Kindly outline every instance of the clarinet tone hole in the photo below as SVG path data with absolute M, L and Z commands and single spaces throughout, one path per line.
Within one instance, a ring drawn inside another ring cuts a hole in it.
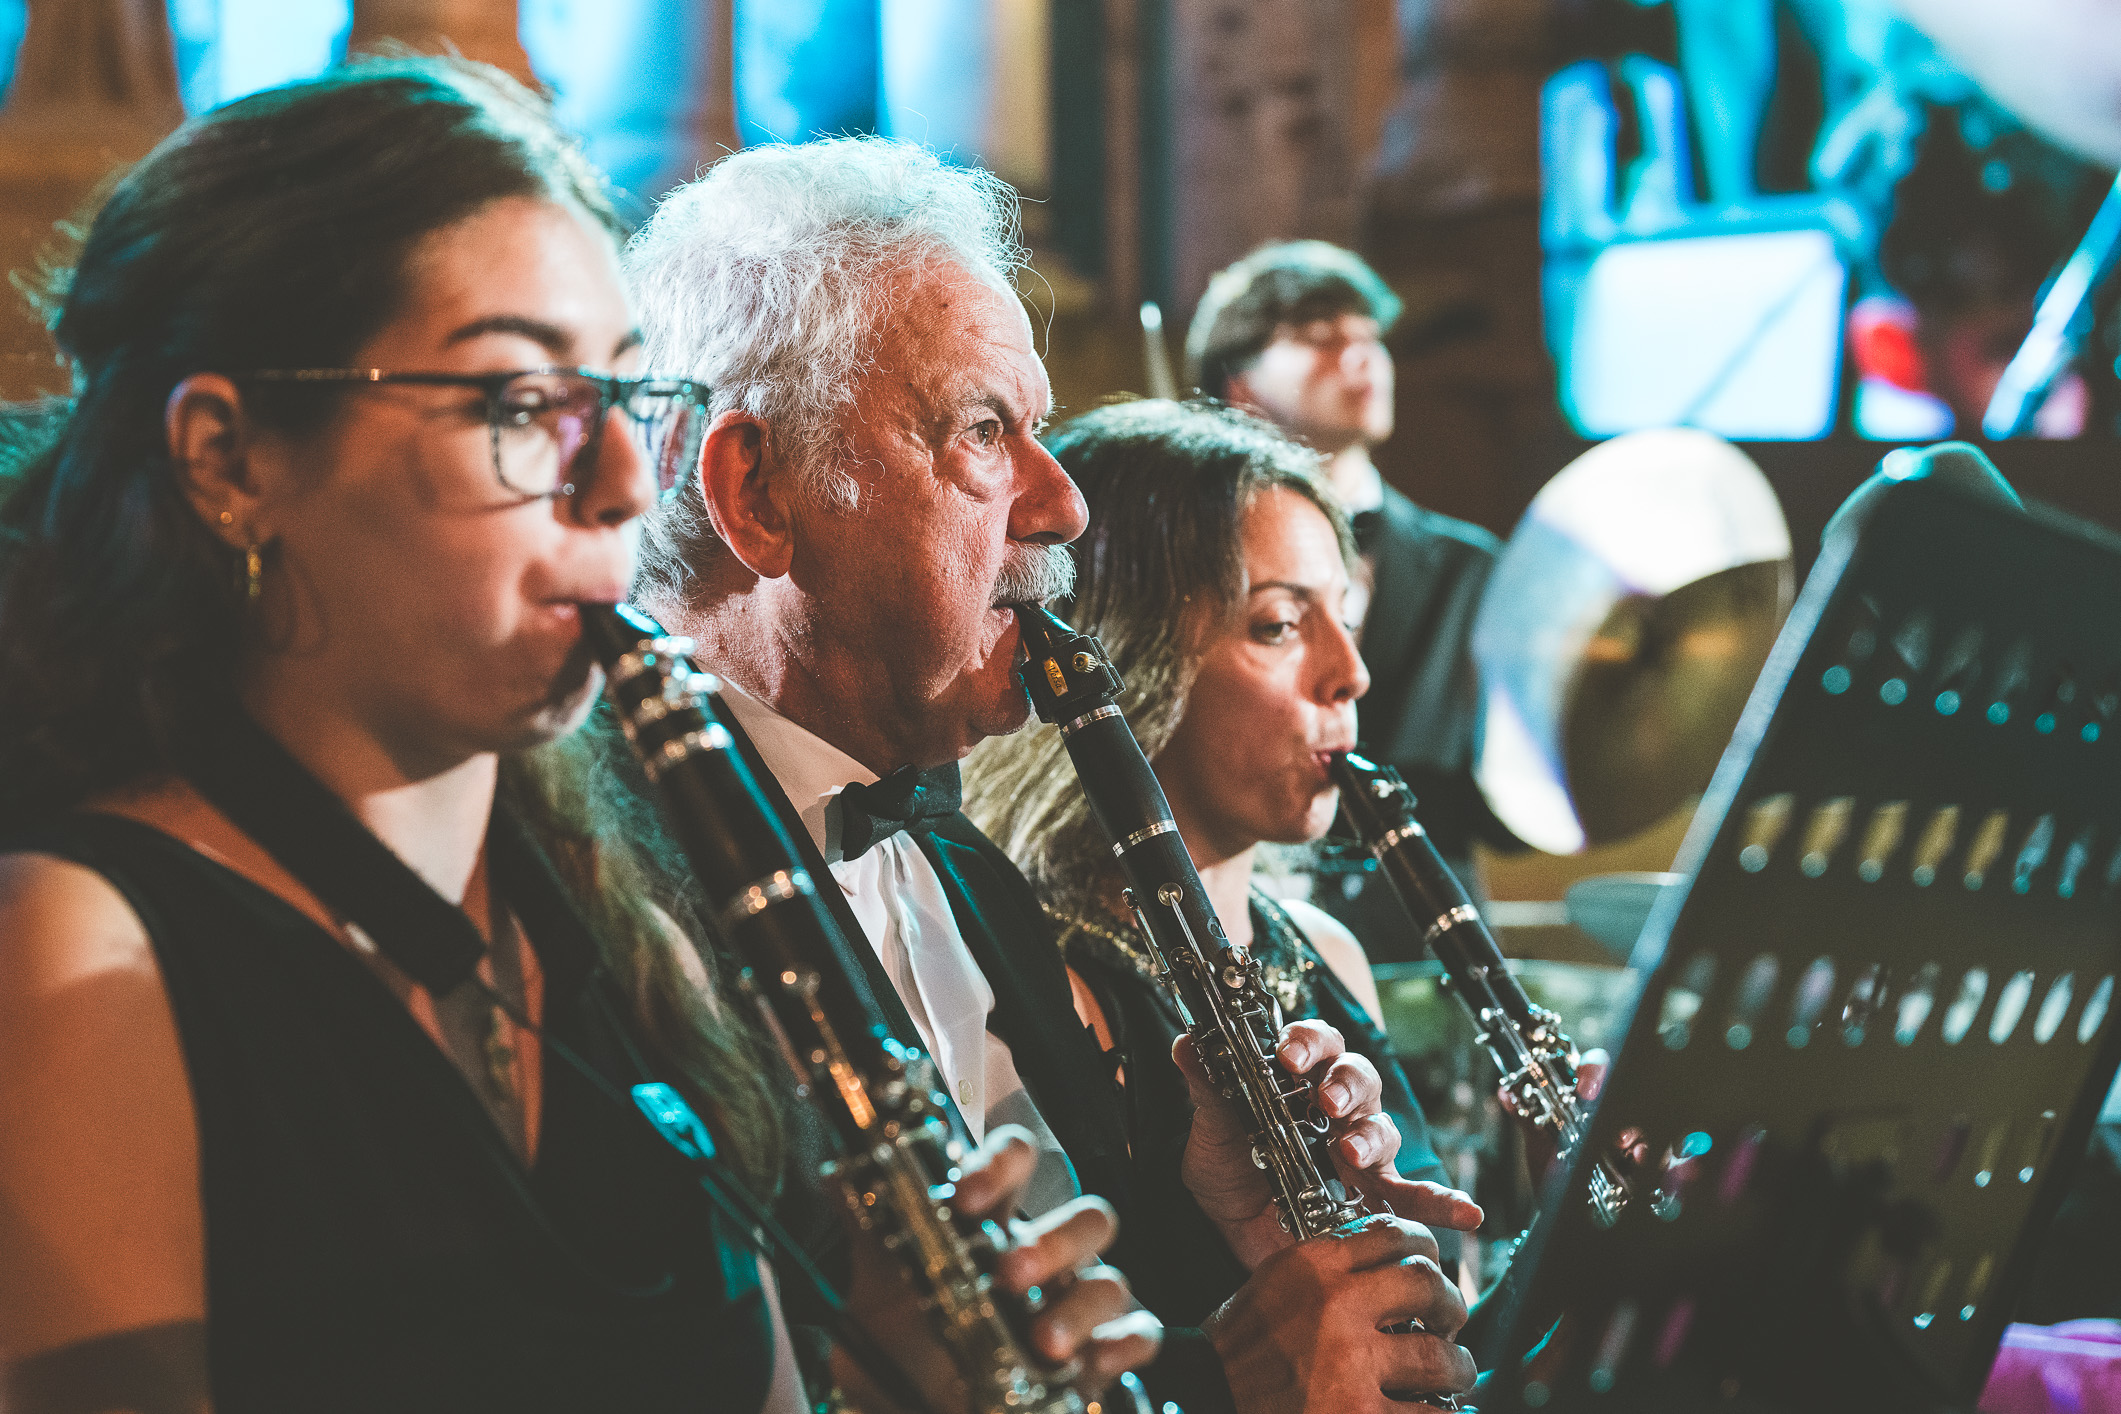
M 1808 877 L 1817 878 L 1825 874 L 1830 865 L 1832 857 L 1846 836 L 1854 806 L 1854 798 L 1845 796 L 1826 799 L 1815 806 L 1805 828 L 1799 869 Z
M 2059 1030 L 2070 1008 L 2073 989 L 2073 974 L 2065 971 L 2053 981 L 2037 1013 L 2033 1034 L 2036 1043 L 2047 1044 Z
M 2045 1156 L 2057 1125 L 2057 1116 L 2055 1111 L 2043 1111 L 2037 1123 L 2030 1126 L 2018 1156 L 2019 1160 L 2016 1175 L 2020 1184 L 2030 1184 Z
M 1910 803 L 1900 800 L 1881 804 L 1874 809 L 1864 832 L 1857 874 L 1864 882 L 1877 882 L 1883 878 L 1887 862 L 1900 845 L 1904 832 Z
M 1706 993 L 1713 982 L 1716 968 L 1714 955 L 1705 952 L 1696 955 L 1688 964 L 1678 980 L 1668 987 L 1663 999 L 1658 1026 L 1659 1033 L 1669 1049 L 1684 1049 L 1691 1037 L 1691 1023 L 1700 1010 Z
M 2103 977 L 2087 1001 L 2079 1019 L 2076 1033 L 2079 1044 L 2089 1044 L 2099 1031 L 2107 1015 L 2114 987 L 2114 977 L 2110 974 Z
M 1784 792 L 1762 798 L 1748 809 L 1743 830 L 1744 843 L 1737 861 L 1746 872 L 1757 873 L 1765 869 L 1791 818 L 1794 806 L 1794 794 Z
M 2014 892 L 2023 895 L 2030 893 L 2033 879 L 2048 857 L 2055 835 L 2055 821 L 2052 814 L 2042 814 L 2029 832 L 2014 863 L 2012 887 Z
M 1870 1020 L 1886 1005 L 1890 979 L 1882 965 L 1874 964 L 1857 974 L 1840 1010 L 1844 1043 L 1852 1047 L 1861 1045 L 1865 1038 Z
M 1954 845 L 1960 812 L 1957 805 L 1946 805 L 1938 808 L 1933 812 L 1916 847 L 1911 879 L 1917 886 L 1926 887 L 1935 881 L 1940 867 Z
M 1987 817 L 1979 828 L 1968 851 L 1962 883 L 1969 890 L 1979 890 L 1984 884 L 1987 872 L 2004 845 L 2009 821 L 2008 811 L 1996 810 Z
M 1963 1323 L 1972 1319 L 1986 1293 L 1986 1288 L 1992 1276 L 1994 1268 L 1993 1255 L 1985 1253 L 1975 1262 L 1962 1295 L 1964 1303 L 1957 1314 Z
M 1892 637 L 1892 645 L 1903 662 L 1915 673 L 1920 674 L 1927 665 L 1931 639 L 1931 624 L 1927 613 L 1919 611 L 1911 616 Z
M 2000 1045 L 2009 1040 L 2025 1011 L 2035 984 L 2035 974 L 2030 970 L 2020 970 L 2009 978 L 1998 995 L 1988 1031 L 1990 1042 Z
M 1918 1288 L 1918 1301 L 1919 1313 L 1913 1318 L 1917 1329 L 1926 1329 L 1934 1322 L 1937 1309 L 1952 1273 L 1953 1265 L 1947 1257 L 1939 1256 L 1930 1261 Z
M 1989 978 L 1986 969 L 1976 967 L 1968 970 L 1962 978 L 1957 996 L 1947 1009 L 1941 1025 L 1941 1036 L 1946 1043 L 1955 1045 L 1963 1039 L 1972 1026 L 1986 996 Z
M 2096 831 L 2096 825 L 2087 825 L 2072 841 L 2066 851 L 2057 877 L 2056 892 L 2058 897 L 2067 900 L 2075 895 L 2081 875 L 2090 858 Z
M 1901 1046 L 1911 1045 L 1916 1039 L 1934 1007 L 1935 991 L 1942 974 L 1938 964 L 1932 961 L 1923 967 L 1898 1001 L 1895 1039 Z
M 1792 997 L 1792 1009 L 1786 1039 L 1792 1048 L 1801 1048 L 1808 1043 L 1832 994 L 1835 982 L 1835 970 L 1831 960 L 1823 956 L 1814 961 L 1802 975 Z
M 1771 954 L 1764 953 L 1754 959 L 1742 976 L 1733 1009 L 1727 1024 L 1725 1036 L 1728 1045 L 1733 1049 L 1745 1049 L 1753 1039 L 1754 1026 L 1773 993 L 1779 969 L 1778 960 Z
M 2008 1119 L 1998 1119 L 1988 1127 L 1978 1149 L 1973 1183 L 1978 1188 L 1986 1188 L 1992 1181 L 2006 1143 L 2011 1125 Z

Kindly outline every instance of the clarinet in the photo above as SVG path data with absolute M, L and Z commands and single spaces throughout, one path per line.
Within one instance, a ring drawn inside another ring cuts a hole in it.
M 1490 1055 L 1518 1114 L 1555 1135 L 1563 1164 L 1586 1137 L 1590 1121 L 1575 1093 L 1580 1055 L 1555 1013 L 1531 1002 L 1471 899 L 1434 847 L 1414 813 L 1415 800 L 1398 772 L 1352 751 L 1335 757 L 1329 772 L 1341 791 L 1341 808 L 1409 911 L 1442 969 L 1445 988 L 1455 993 L 1476 1024 L 1476 1042 Z M 1594 1220 L 1604 1228 L 1616 1223 L 1628 1197 L 1623 1179 L 1608 1157 L 1592 1166 L 1587 1201 Z
M 968 1148 L 936 1091 L 933 1067 L 924 1055 L 893 1040 L 843 932 L 820 901 L 784 822 L 738 754 L 714 696 L 720 683 L 689 662 L 690 640 L 669 637 L 653 620 L 627 605 L 583 604 L 584 636 L 603 665 L 615 713 L 714 912 L 715 935 L 735 952 L 745 988 L 761 1001 L 765 1020 L 836 1135 L 841 1157 L 824 1165 L 862 1229 L 879 1231 L 884 1246 L 898 1258 L 983 1414 L 1085 1414 L 1085 1399 L 1072 1385 L 1077 1367 L 1054 1367 L 1033 1354 L 1025 1328 L 1025 1305 L 994 1290 L 994 1263 L 1010 1239 L 995 1221 L 971 1225 L 953 1212 L 954 1182 Z
M 1014 605 L 1028 659 L 1018 670 L 1041 721 L 1059 728 L 1091 809 L 1126 877 L 1125 900 L 1149 946 L 1158 975 L 1171 994 L 1216 1091 L 1243 1112 L 1255 1164 L 1270 1176 L 1281 1226 L 1298 1241 L 1343 1230 L 1370 1216 L 1366 1205 L 1335 1175 L 1324 1143 L 1330 1124 L 1318 1111 L 1308 1082 L 1282 1071 L 1275 1057 L 1282 1014 L 1256 959 L 1228 939 L 1175 824 L 1164 792 L 1116 701 L 1125 686 L 1094 635 L 1082 633 L 1039 605 Z M 1452 1394 L 1424 1393 L 1419 1401 L 1450 1411 L 1461 1407 Z M 1403 1333 L 1423 1329 L 1411 1322 L 1391 1329 Z

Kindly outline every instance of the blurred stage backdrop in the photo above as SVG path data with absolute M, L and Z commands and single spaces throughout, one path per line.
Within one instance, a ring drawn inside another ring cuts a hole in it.
M 0 321 L 0 396 L 65 389 L 31 295 L 101 186 L 184 116 L 383 42 L 456 50 L 542 85 L 641 211 L 725 149 L 849 130 L 891 133 L 992 168 L 1020 188 L 1036 266 L 1023 287 L 1044 332 L 1061 413 L 1149 386 L 1140 305 L 1158 302 L 1172 359 L 1209 274 L 1265 240 L 1316 236 L 1360 249 L 1408 305 L 1390 342 L 1398 364 L 1398 433 L 1377 455 L 1386 477 L 1420 503 L 1508 534 L 1541 485 L 1594 441 L 1636 428 L 1691 424 L 1740 442 L 1781 500 L 1801 576 L 1826 516 L 1890 443 L 1972 435 L 1996 377 L 2027 331 L 2040 292 L 2082 236 L 2112 177 L 2040 139 L 1990 100 L 1877 0 L 0 0 L 0 258 L 14 278 Z M 2121 526 L 2114 448 L 2121 329 L 2109 297 L 2033 437 L 2001 447 L 1996 460 L 2027 493 Z M 1559 897 L 1536 858 L 1493 879 L 1498 896 Z M 1617 862 L 1661 868 L 1677 822 Z

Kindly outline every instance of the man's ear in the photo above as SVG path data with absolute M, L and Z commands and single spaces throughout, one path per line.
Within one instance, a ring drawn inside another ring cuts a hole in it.
M 760 578 L 775 579 L 788 574 L 794 555 L 793 527 L 787 502 L 791 478 L 771 475 L 776 461 L 768 455 L 766 425 L 745 411 L 728 410 L 718 416 L 708 430 L 701 451 L 698 473 L 707 514 L 715 533 L 737 559 Z
M 263 522 L 263 494 L 251 464 L 251 451 L 241 393 L 231 380 L 220 374 L 200 373 L 181 380 L 165 403 L 165 440 L 178 486 L 208 529 L 231 548 L 242 549 L 263 545 L 274 538 L 274 530 Z

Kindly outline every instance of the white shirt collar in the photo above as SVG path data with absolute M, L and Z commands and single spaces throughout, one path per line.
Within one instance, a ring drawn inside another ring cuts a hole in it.
M 876 782 L 878 776 L 852 757 L 723 679 L 723 700 L 769 770 L 773 773 L 828 863 L 839 861 L 837 812 L 829 810 L 832 801 L 848 784 Z
M 1373 462 L 1365 465 L 1358 474 L 1355 487 L 1347 493 L 1339 497 L 1344 511 L 1350 516 L 1381 508 L 1384 503 L 1384 484 L 1380 473 Z

